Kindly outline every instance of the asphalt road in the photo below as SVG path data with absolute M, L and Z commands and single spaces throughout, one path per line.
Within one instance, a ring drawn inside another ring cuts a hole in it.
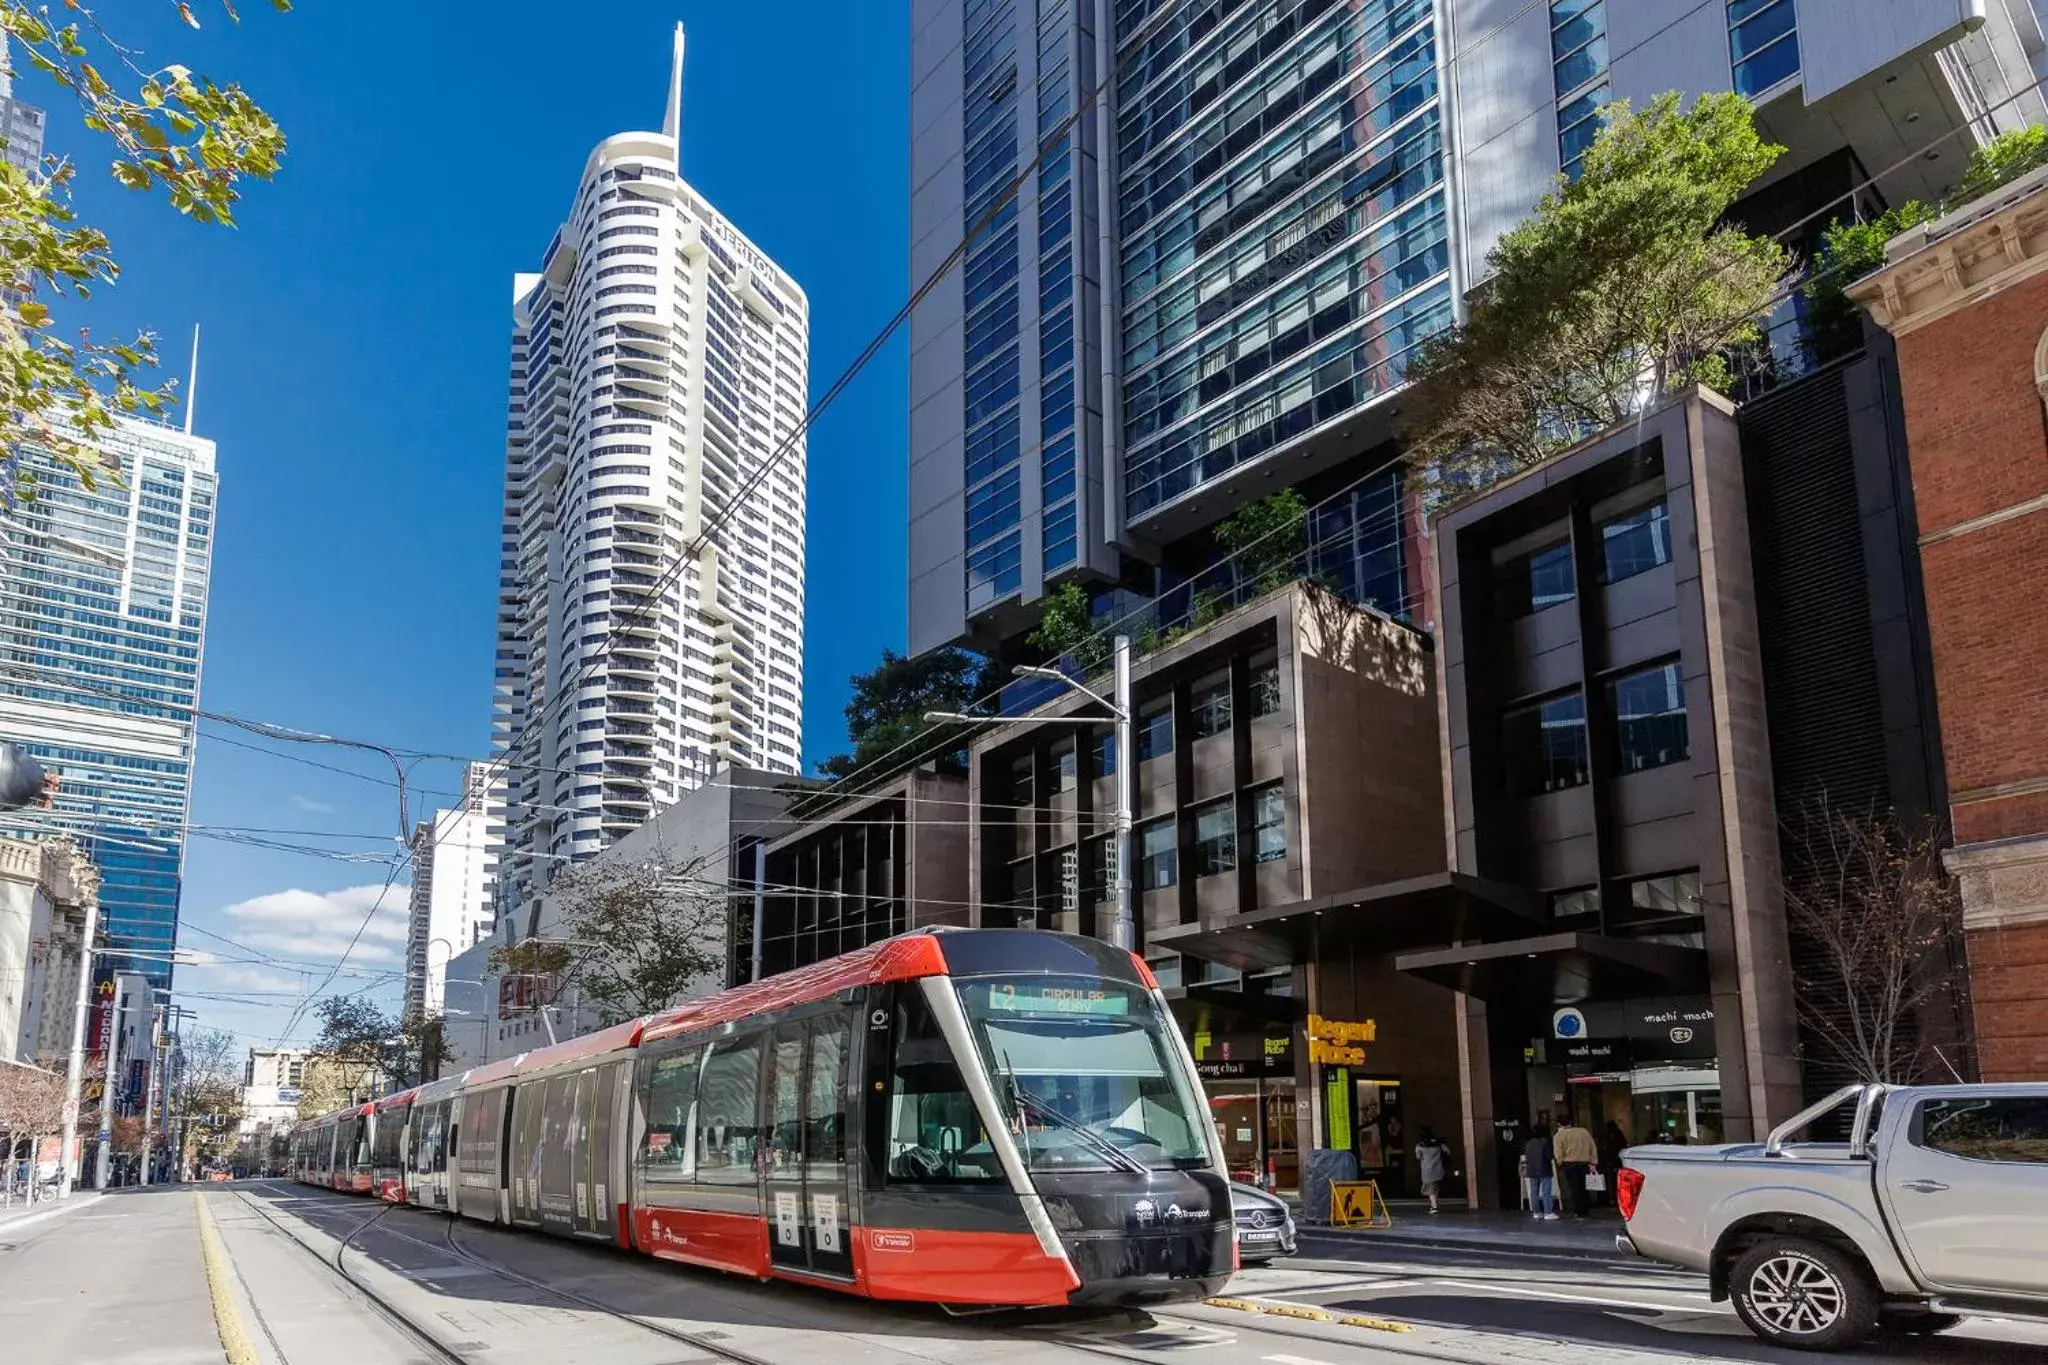
M 57 1365 L 210 1365 L 225 1358 L 212 1297 L 224 1294 L 257 1359 L 272 1365 L 403 1365 L 469 1360 L 504 1365 L 1082 1365 L 1101 1358 L 1145 1362 L 1194 1357 L 1201 1365 L 1681 1365 L 1686 1362 L 1814 1360 L 1755 1343 L 1724 1305 L 1710 1305 L 1698 1278 L 1637 1262 L 1520 1253 L 1497 1247 L 1441 1249 L 1308 1237 L 1298 1258 L 1238 1275 L 1222 1301 L 1139 1314 L 1025 1313 L 953 1318 L 925 1306 L 888 1306 L 779 1283 L 763 1285 L 595 1247 L 507 1232 L 274 1181 L 115 1194 L 15 1231 L 0 1221 L 0 1338 L 8 1358 Z M 2048 1360 L 2048 1329 L 1986 1321 L 1945 1336 L 1836 1358 L 1854 1365 L 1882 1361 L 2001 1365 Z

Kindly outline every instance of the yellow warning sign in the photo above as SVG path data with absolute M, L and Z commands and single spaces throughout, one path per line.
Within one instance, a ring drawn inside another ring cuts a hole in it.
M 1330 1225 L 1340 1227 L 1391 1227 L 1391 1218 L 1374 1180 L 1354 1182 L 1333 1182 L 1331 1186 Z

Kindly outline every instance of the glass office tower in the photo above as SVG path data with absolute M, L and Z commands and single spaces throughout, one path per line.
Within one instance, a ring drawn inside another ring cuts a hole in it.
M 119 466 L 118 477 L 99 476 L 91 489 L 45 453 L 27 448 L 20 457 L 36 479 L 34 496 L 0 517 L 0 736 L 18 742 L 61 778 L 54 809 L 8 817 L 25 827 L 72 832 L 102 871 L 100 895 L 107 942 L 136 955 L 100 964 L 100 972 L 136 971 L 161 988 L 170 984 L 177 925 L 217 492 L 214 443 L 168 427 L 124 419 L 102 442 Z

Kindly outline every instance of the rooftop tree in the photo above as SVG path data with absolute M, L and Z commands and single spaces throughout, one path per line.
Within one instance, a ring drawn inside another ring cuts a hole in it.
M 1672 92 L 1635 111 L 1624 101 L 1607 107 L 1605 125 L 1585 155 L 1579 175 L 1547 192 L 1531 217 L 1504 235 L 1489 256 L 1490 278 L 1474 298 L 1465 321 L 1423 344 L 1410 364 L 1411 458 L 1455 486 L 1474 487 L 1547 458 L 1592 433 L 1628 419 L 1659 399 L 1697 383 L 1722 388 L 1730 376 L 1724 354 L 1760 338 L 1759 318 L 1788 272 L 1785 249 L 1725 221 L 1730 206 L 1784 151 L 1759 138 L 1748 102 L 1734 94 L 1704 95 L 1686 110 Z

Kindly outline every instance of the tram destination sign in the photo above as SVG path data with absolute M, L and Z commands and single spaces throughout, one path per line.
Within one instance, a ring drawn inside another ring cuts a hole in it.
M 1109 1016 L 1129 1016 L 1130 996 L 1122 991 L 1080 987 L 1060 987 L 1038 982 L 998 982 L 990 985 L 988 997 L 990 1011 L 1022 1014 L 1104 1017 Z

